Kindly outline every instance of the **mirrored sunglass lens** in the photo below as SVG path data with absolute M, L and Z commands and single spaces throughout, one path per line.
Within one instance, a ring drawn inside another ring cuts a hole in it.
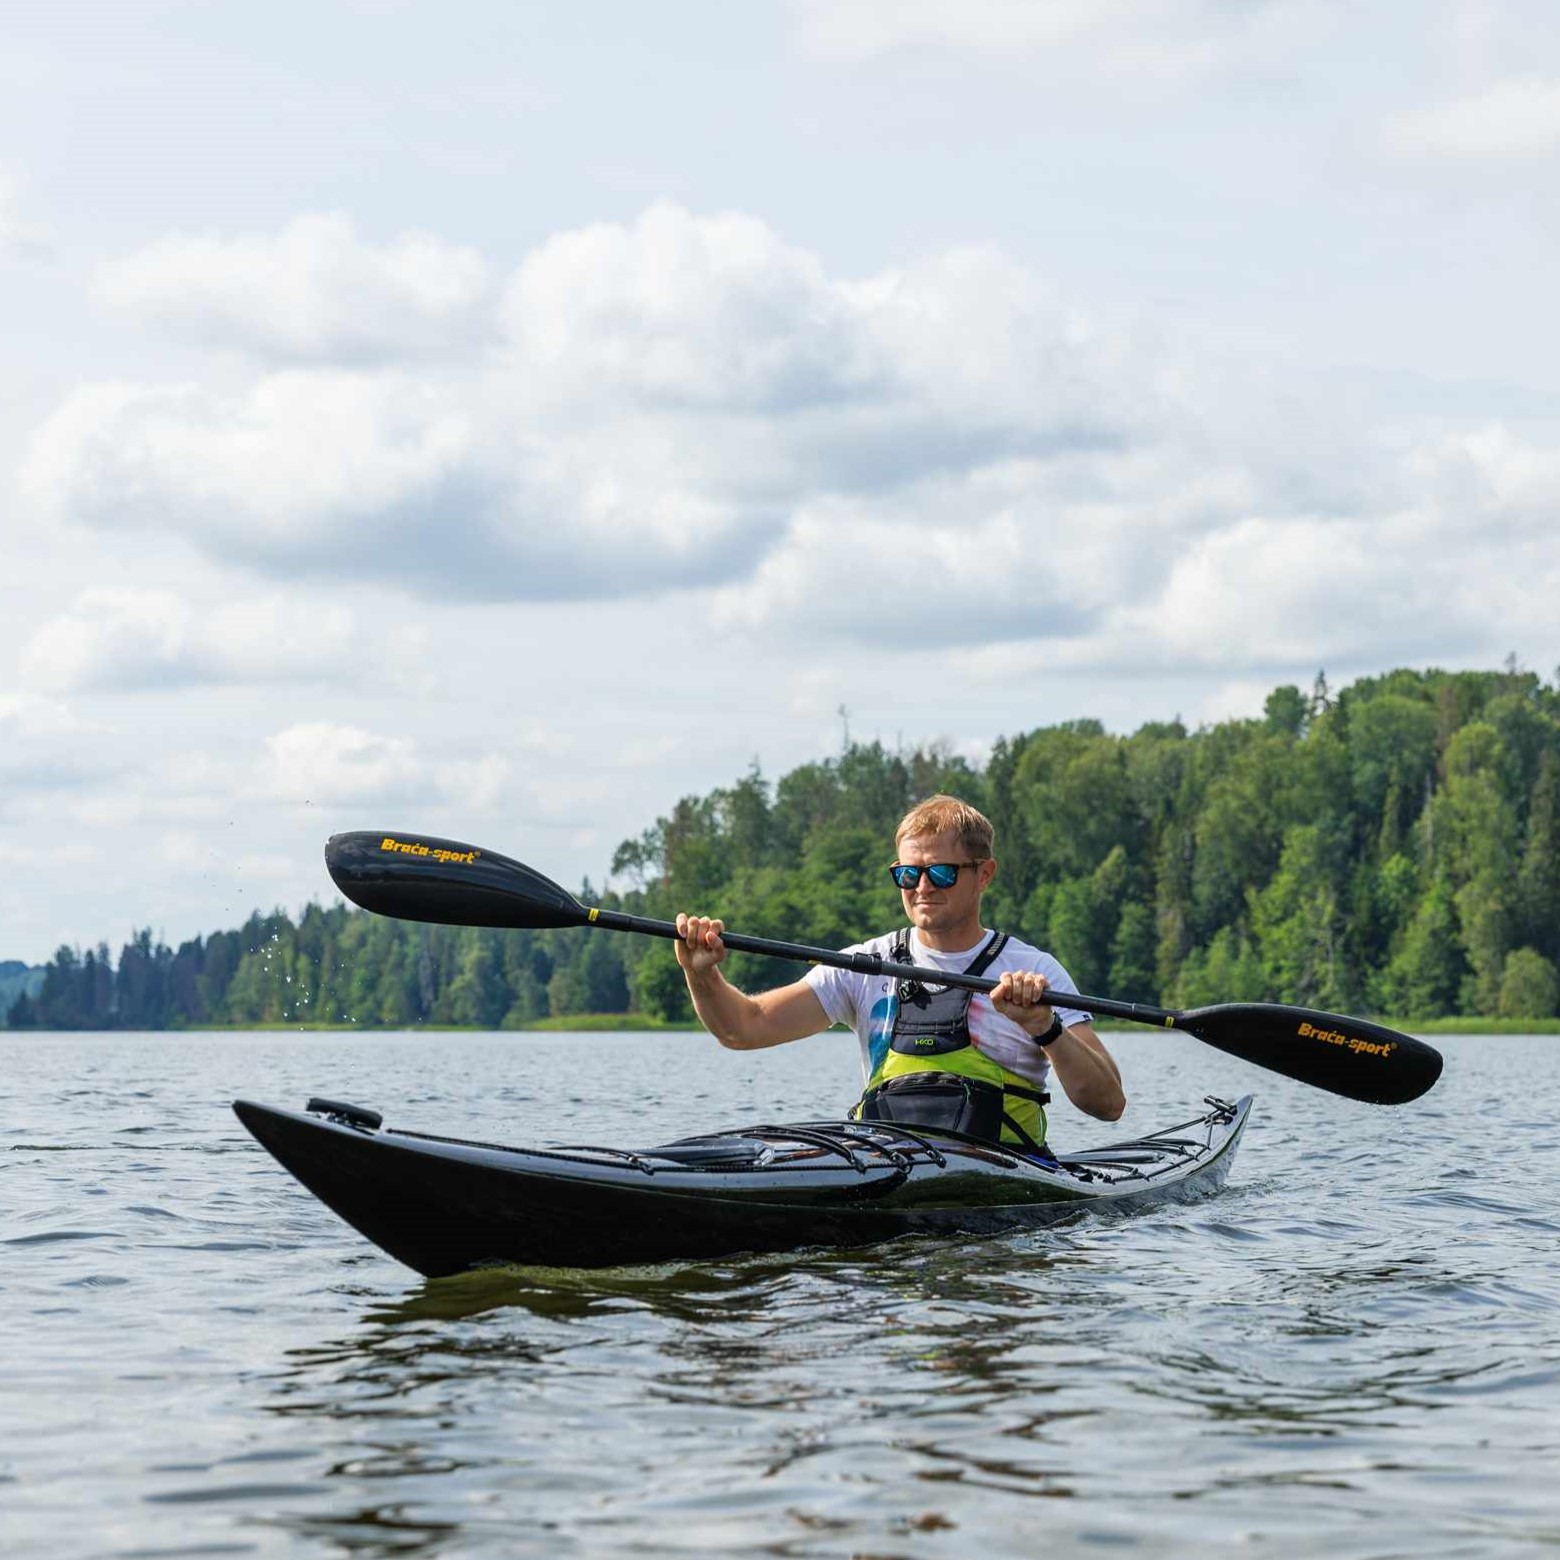
M 941 863 L 927 867 L 927 875 L 934 887 L 941 889 L 952 886 L 957 880 L 959 869 L 957 865 Z
M 918 884 L 921 874 L 921 868 L 914 866 L 899 866 L 891 869 L 891 873 L 897 885 L 903 889 L 914 889 Z

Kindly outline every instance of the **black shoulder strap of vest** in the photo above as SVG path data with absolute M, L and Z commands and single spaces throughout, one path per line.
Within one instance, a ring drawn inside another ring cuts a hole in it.
M 1010 939 L 1007 933 L 993 933 L 988 942 L 975 957 L 964 973 L 972 975 L 981 975 L 1001 953 L 1006 944 Z M 911 963 L 910 930 L 905 928 L 897 934 L 890 951 L 891 962 L 903 965 Z
M 967 968 L 965 973 L 974 976 L 982 975 L 1000 954 L 1009 940 L 1008 933 L 994 933 L 986 945 Z
M 900 965 L 908 965 L 910 961 L 910 928 L 905 928 L 898 933 L 890 949 L 890 960 Z M 918 983 L 909 979 L 901 979 L 895 989 L 900 1002 L 915 1001 L 924 1004 L 926 997 L 925 988 Z
M 1000 954 L 1010 939 L 1008 934 L 994 932 L 988 942 L 975 957 L 964 973 L 977 976 L 982 974 Z M 910 929 L 906 928 L 898 933 L 891 947 L 890 956 L 892 962 L 903 965 L 911 963 L 910 938 Z M 901 982 L 901 987 L 908 987 L 913 983 Z M 903 998 L 907 993 L 902 990 L 900 994 Z

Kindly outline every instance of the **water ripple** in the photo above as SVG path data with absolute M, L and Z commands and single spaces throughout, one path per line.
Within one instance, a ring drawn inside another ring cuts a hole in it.
M 287 1179 L 233 1124 L 226 1101 L 243 1093 L 290 1103 L 321 1091 L 378 1104 L 413 1125 L 511 1140 L 667 1136 L 746 1117 L 820 1116 L 852 1087 L 850 1053 L 827 1039 L 772 1054 L 713 1056 L 700 1037 L 589 1036 L 591 1077 L 639 1077 L 644 1046 L 657 1046 L 656 1076 L 639 1100 L 538 1080 L 578 1078 L 579 1037 L 269 1035 L 0 1039 L 14 1081 L 0 1238 L 8 1248 L 0 1321 L 0 1466 L 8 1558 L 160 1555 L 566 1557 L 757 1555 L 922 1560 L 1124 1550 L 1150 1555 L 1520 1556 L 1560 1542 L 1552 1475 L 1560 1449 L 1560 1066 L 1551 1041 L 1450 1041 L 1447 1081 L 1423 1103 L 1393 1111 L 1354 1106 L 1207 1054 L 1195 1057 L 1157 1036 L 1117 1043 L 1137 1099 L 1169 1117 L 1207 1089 L 1259 1091 L 1258 1112 L 1227 1192 L 1211 1202 L 1013 1236 L 595 1272 L 512 1268 L 425 1284 L 381 1256 Z M 1089 1130 L 1059 1110 L 1057 1133 Z

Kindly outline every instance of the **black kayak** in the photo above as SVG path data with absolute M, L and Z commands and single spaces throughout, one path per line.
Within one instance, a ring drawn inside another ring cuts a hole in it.
M 523 1149 L 384 1128 L 379 1113 L 333 1101 L 312 1099 L 305 1114 L 238 1100 L 233 1107 L 246 1128 L 293 1176 L 363 1235 L 399 1261 L 431 1278 L 491 1265 L 592 1268 L 821 1246 L 858 1246 L 912 1234 L 990 1234 L 1048 1224 L 1088 1208 L 1132 1209 L 1205 1195 L 1223 1186 L 1252 1104 L 1247 1095 L 1233 1103 L 1209 1097 L 1205 1114 L 1162 1132 L 1046 1162 L 957 1135 L 907 1130 L 897 1124 L 844 1121 L 746 1127 L 641 1150 L 589 1147 Z

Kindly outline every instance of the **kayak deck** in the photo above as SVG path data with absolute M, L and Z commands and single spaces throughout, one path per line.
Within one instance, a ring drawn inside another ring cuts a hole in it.
M 316 1099 L 305 1114 L 238 1100 L 233 1107 L 246 1128 L 300 1182 L 381 1249 L 428 1277 L 488 1265 L 603 1267 L 825 1245 L 856 1246 L 916 1233 L 988 1234 L 1051 1223 L 1087 1207 L 1133 1208 L 1206 1195 L 1222 1186 L 1252 1105 L 1250 1095 L 1232 1103 L 1209 1097 L 1205 1113 L 1169 1129 L 1051 1161 L 952 1134 L 908 1130 L 898 1124 L 844 1121 L 752 1126 L 642 1149 L 584 1146 L 520 1148 L 384 1128 L 376 1112 Z

